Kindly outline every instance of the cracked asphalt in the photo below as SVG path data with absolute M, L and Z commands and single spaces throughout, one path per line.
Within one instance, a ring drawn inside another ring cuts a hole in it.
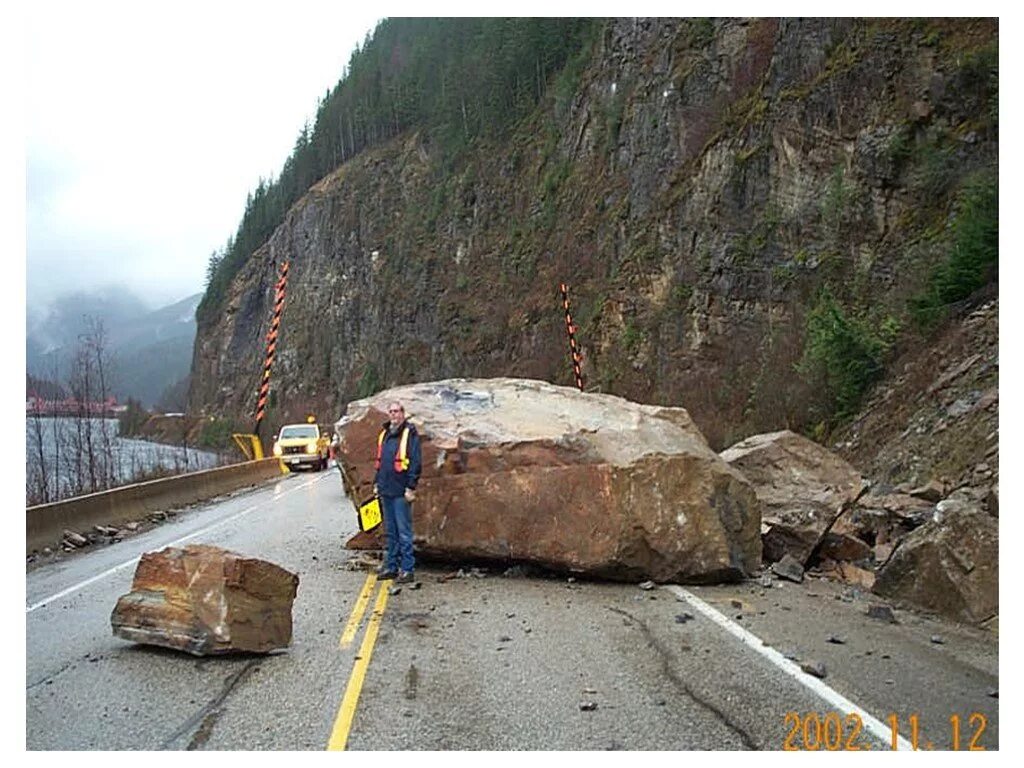
M 342 549 L 355 527 L 354 511 L 342 495 L 336 472 L 292 474 L 258 489 L 180 513 L 167 523 L 123 542 L 34 567 L 27 575 L 26 744 L 29 749 L 138 750 L 324 750 L 361 645 L 362 630 L 350 647 L 339 648 L 339 639 L 366 578 L 365 556 Z M 418 568 L 419 589 L 404 588 L 389 597 L 347 740 L 349 750 L 775 750 L 807 746 L 787 719 L 817 713 L 823 720 L 834 707 L 667 590 L 551 577 L 506 577 L 499 568 L 483 572 L 435 563 Z M 909 735 L 909 716 L 917 715 L 921 748 L 949 749 L 952 714 L 962 717 L 962 749 L 976 735 L 976 745 L 998 748 L 997 635 L 897 608 L 895 626 L 866 617 L 867 606 L 881 601 L 838 584 L 814 579 L 765 589 L 757 582 L 687 589 L 772 647 L 801 662 L 818 661 L 828 669 L 824 682 L 881 721 L 896 713 L 903 737 Z M 198 532 L 190 541 L 216 545 L 270 560 L 300 575 L 291 647 L 272 654 L 200 658 L 114 638 L 108 619 L 118 597 L 129 590 L 136 556 Z M 862 732 L 850 745 L 885 750 L 889 745 Z M 975 712 L 986 718 L 982 733 L 967 720 Z

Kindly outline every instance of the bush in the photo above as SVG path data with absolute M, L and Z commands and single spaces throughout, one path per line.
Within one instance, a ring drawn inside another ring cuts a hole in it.
M 826 390 L 826 398 L 832 419 L 841 420 L 852 415 L 859 406 L 865 392 L 883 373 L 885 356 L 895 339 L 899 324 L 889 316 L 879 323 L 871 323 L 867 319 L 847 315 L 828 290 L 824 289 L 808 316 L 803 358 L 799 366 L 800 372 L 807 377 L 823 379 Z
M 911 311 L 918 324 L 925 328 L 931 327 L 944 316 L 950 305 L 963 300 L 990 281 L 997 279 L 998 255 L 998 186 L 995 177 L 987 175 L 967 183 L 958 197 L 956 218 L 953 227 L 953 244 L 947 259 L 935 267 L 930 276 L 926 288 L 911 300 Z
M 117 433 L 121 436 L 128 437 L 141 434 L 142 429 L 151 414 L 142 406 L 141 402 L 133 398 L 129 397 L 126 404 L 126 410 L 118 415 L 119 428 Z
M 360 380 L 357 385 L 357 391 L 356 395 L 359 399 L 371 396 L 379 391 L 383 388 L 376 367 L 372 363 L 367 365 Z
M 232 420 L 223 418 L 214 418 L 214 419 L 203 422 L 198 439 L 198 445 L 203 448 L 208 448 L 221 451 L 232 449 L 233 444 L 232 434 L 249 432 L 248 430 L 239 427 L 237 423 Z

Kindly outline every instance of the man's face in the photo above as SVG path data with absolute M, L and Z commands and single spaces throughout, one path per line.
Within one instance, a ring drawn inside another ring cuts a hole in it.
M 393 427 L 396 427 L 404 421 L 404 409 L 400 406 L 396 404 L 393 404 L 388 407 L 388 411 L 390 422 Z

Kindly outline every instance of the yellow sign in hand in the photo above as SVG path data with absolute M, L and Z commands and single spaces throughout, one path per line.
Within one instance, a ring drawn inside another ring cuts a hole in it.
M 359 506 L 358 513 L 358 520 L 360 531 L 368 531 L 374 528 L 381 523 L 382 516 L 379 499 L 375 497 Z

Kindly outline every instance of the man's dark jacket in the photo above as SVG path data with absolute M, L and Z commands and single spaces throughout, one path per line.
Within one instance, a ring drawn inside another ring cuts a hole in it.
M 421 473 L 421 448 L 419 435 L 415 428 L 407 419 L 393 435 L 390 431 L 390 422 L 384 422 L 385 437 L 382 448 L 380 468 L 377 470 L 375 482 L 380 496 L 393 497 L 403 496 L 407 488 L 415 490 Z M 408 471 L 397 472 L 394 467 L 394 460 L 399 447 L 402 433 L 406 426 L 410 431 L 407 447 L 407 456 L 409 460 Z

